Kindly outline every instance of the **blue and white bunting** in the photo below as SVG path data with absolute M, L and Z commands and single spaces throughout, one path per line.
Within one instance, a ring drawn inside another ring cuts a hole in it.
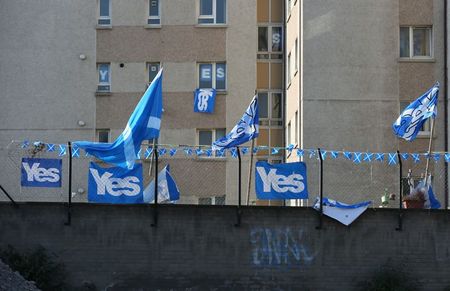
M 297 156 L 299 157 L 303 157 L 304 155 L 304 150 L 302 149 L 297 149 Z
M 353 161 L 355 164 L 359 164 L 361 163 L 361 159 L 362 153 L 360 152 L 354 152 L 353 155 L 354 153 L 354 157 Z
M 66 149 L 66 145 L 60 144 L 59 147 L 59 156 L 65 156 L 67 153 Z
M 352 160 L 352 154 L 349 152 L 343 152 L 344 157 L 348 160 Z
M 414 163 L 419 163 L 420 161 L 420 155 L 418 154 L 413 153 L 412 155 L 411 155 L 414 161 Z
M 364 152 L 364 157 L 363 161 L 366 162 L 370 163 L 372 160 L 374 154 L 372 153 L 366 152 L 365 154 Z
M 72 157 L 80 157 L 79 152 L 80 149 L 75 145 L 72 147 Z
M 385 154 L 383 153 L 376 153 L 375 155 L 375 159 L 376 161 L 380 161 L 380 162 L 384 161 L 384 158 Z
M 408 106 L 405 109 L 400 115 L 397 120 L 393 123 L 392 127 L 394 134 L 408 141 L 413 141 L 416 137 L 418 133 L 427 119 L 431 117 L 435 118 L 437 114 L 437 104 L 439 92 L 439 82 L 436 82 L 432 88 L 431 88 Z
M 445 153 L 444 157 L 446 162 L 448 162 L 446 163 L 450 162 L 450 153 Z
M 173 148 L 171 150 L 170 148 L 169 154 L 172 158 L 175 154 L 176 156 L 177 150 L 178 149 Z
M 132 169 L 138 156 L 137 153 L 141 146 L 142 141 L 159 137 L 161 121 L 162 105 L 162 69 L 161 69 L 141 98 L 134 111 L 131 115 L 123 132 L 113 143 L 103 143 L 84 141 L 73 142 L 78 146 L 90 154 L 103 161 L 120 167 Z
M 409 154 L 407 153 L 401 153 L 401 156 L 402 160 L 408 160 L 409 156 Z
M 25 149 L 26 148 L 29 146 L 29 141 L 26 140 L 22 142 L 21 148 Z
M 55 150 L 55 144 L 47 144 L 47 152 L 54 152 Z
M 149 159 L 153 152 L 153 148 L 147 148 L 145 152 L 145 159 Z
M 397 153 L 388 153 L 388 164 L 391 165 L 396 165 L 397 163 Z

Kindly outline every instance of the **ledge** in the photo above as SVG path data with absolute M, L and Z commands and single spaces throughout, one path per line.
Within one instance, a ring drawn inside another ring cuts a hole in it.
M 226 28 L 229 26 L 226 24 L 196 24 L 195 27 L 198 28 Z
M 110 30 L 112 29 L 112 25 L 98 25 L 97 23 L 96 28 L 98 30 Z
M 98 97 L 107 96 L 111 96 L 111 92 L 95 92 L 95 96 Z
M 162 25 L 150 25 L 148 24 L 143 26 L 145 27 L 143 28 L 148 29 L 161 29 L 162 27 Z
M 435 63 L 436 61 L 436 59 L 434 58 L 399 58 L 398 61 L 400 63 Z

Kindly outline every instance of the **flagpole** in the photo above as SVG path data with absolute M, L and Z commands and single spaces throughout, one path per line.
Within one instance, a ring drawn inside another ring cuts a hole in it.
M 236 147 L 238 158 L 238 197 L 237 216 L 237 223 L 234 225 L 236 226 L 240 226 L 241 220 L 241 157 L 240 150 L 239 146 Z
M 429 169 L 429 162 L 431 153 L 432 145 L 433 135 L 434 133 L 435 121 L 432 117 L 431 119 L 431 129 L 429 141 L 428 152 L 426 165 L 425 174 L 425 179 L 427 178 Z
M 158 211 L 157 213 L 158 207 L 158 156 L 156 139 L 155 137 L 154 142 L 154 146 L 153 150 L 155 158 L 155 169 L 154 186 L 155 184 L 154 191 L 154 215 L 153 224 L 151 224 L 151 226 L 156 227 L 157 225 Z
M 250 162 L 249 169 L 248 183 L 247 194 L 246 205 L 249 206 L 249 200 L 250 194 L 251 182 L 252 172 L 253 158 L 254 140 L 256 139 L 252 139 L 251 148 Z
M 152 170 L 154 169 L 152 169 L 154 158 L 154 151 L 156 143 L 156 139 L 153 139 L 153 143 L 152 148 L 153 152 L 152 152 L 150 164 L 149 171 L 149 177 L 153 176 L 152 175 Z

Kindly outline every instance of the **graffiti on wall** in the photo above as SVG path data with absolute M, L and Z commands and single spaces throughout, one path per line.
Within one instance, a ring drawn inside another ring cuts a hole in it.
M 299 267 L 308 265 L 313 261 L 315 256 L 307 246 L 304 239 L 304 231 L 301 229 L 292 229 L 288 227 L 282 228 L 270 228 L 258 227 L 252 229 L 250 232 L 250 241 L 252 246 L 251 261 L 254 266 L 263 267 L 272 267 L 295 266 Z

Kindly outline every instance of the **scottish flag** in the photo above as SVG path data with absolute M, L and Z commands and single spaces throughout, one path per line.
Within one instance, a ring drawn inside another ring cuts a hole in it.
M 162 69 L 161 69 L 148 88 L 137 105 L 128 122 L 122 134 L 118 137 L 114 143 L 103 143 L 84 141 L 79 141 L 72 143 L 83 149 L 89 154 L 105 162 L 116 165 L 120 167 L 131 169 L 135 165 L 135 160 L 139 158 L 138 155 L 142 141 L 159 137 L 162 107 Z
M 367 209 L 372 202 L 368 201 L 350 205 L 337 201 L 323 197 L 322 202 L 322 209 L 324 214 L 338 221 L 347 226 L 351 224 L 355 220 Z M 320 211 L 320 198 L 317 198 L 314 206 L 313 206 L 316 210 Z
M 194 93 L 194 112 L 209 113 L 213 113 L 214 111 L 215 104 L 216 90 L 214 89 L 196 89 Z
M 179 200 L 180 194 L 179 190 L 173 178 L 170 173 L 169 165 L 168 165 L 160 171 L 158 175 L 158 203 L 171 202 Z M 153 179 L 150 184 L 144 189 L 144 203 L 154 203 L 154 198 L 155 184 Z
M 407 107 L 400 115 L 397 120 L 393 123 L 392 127 L 395 135 L 396 135 L 408 141 L 413 141 L 422 127 L 425 121 L 430 117 L 435 118 L 437 114 L 437 103 L 439 91 L 439 82 L 436 82 L 434 86 Z
M 219 150 L 238 146 L 259 136 L 259 122 L 258 105 L 257 96 L 254 96 L 249 106 L 242 117 L 233 129 L 225 136 L 214 142 L 213 141 L 212 150 Z
M 441 205 L 437 198 L 436 198 L 431 185 L 431 174 L 427 179 L 420 182 L 416 188 L 419 189 L 423 187 L 425 187 L 426 191 L 425 192 L 425 199 L 424 208 L 431 209 L 438 209 L 442 206 Z

